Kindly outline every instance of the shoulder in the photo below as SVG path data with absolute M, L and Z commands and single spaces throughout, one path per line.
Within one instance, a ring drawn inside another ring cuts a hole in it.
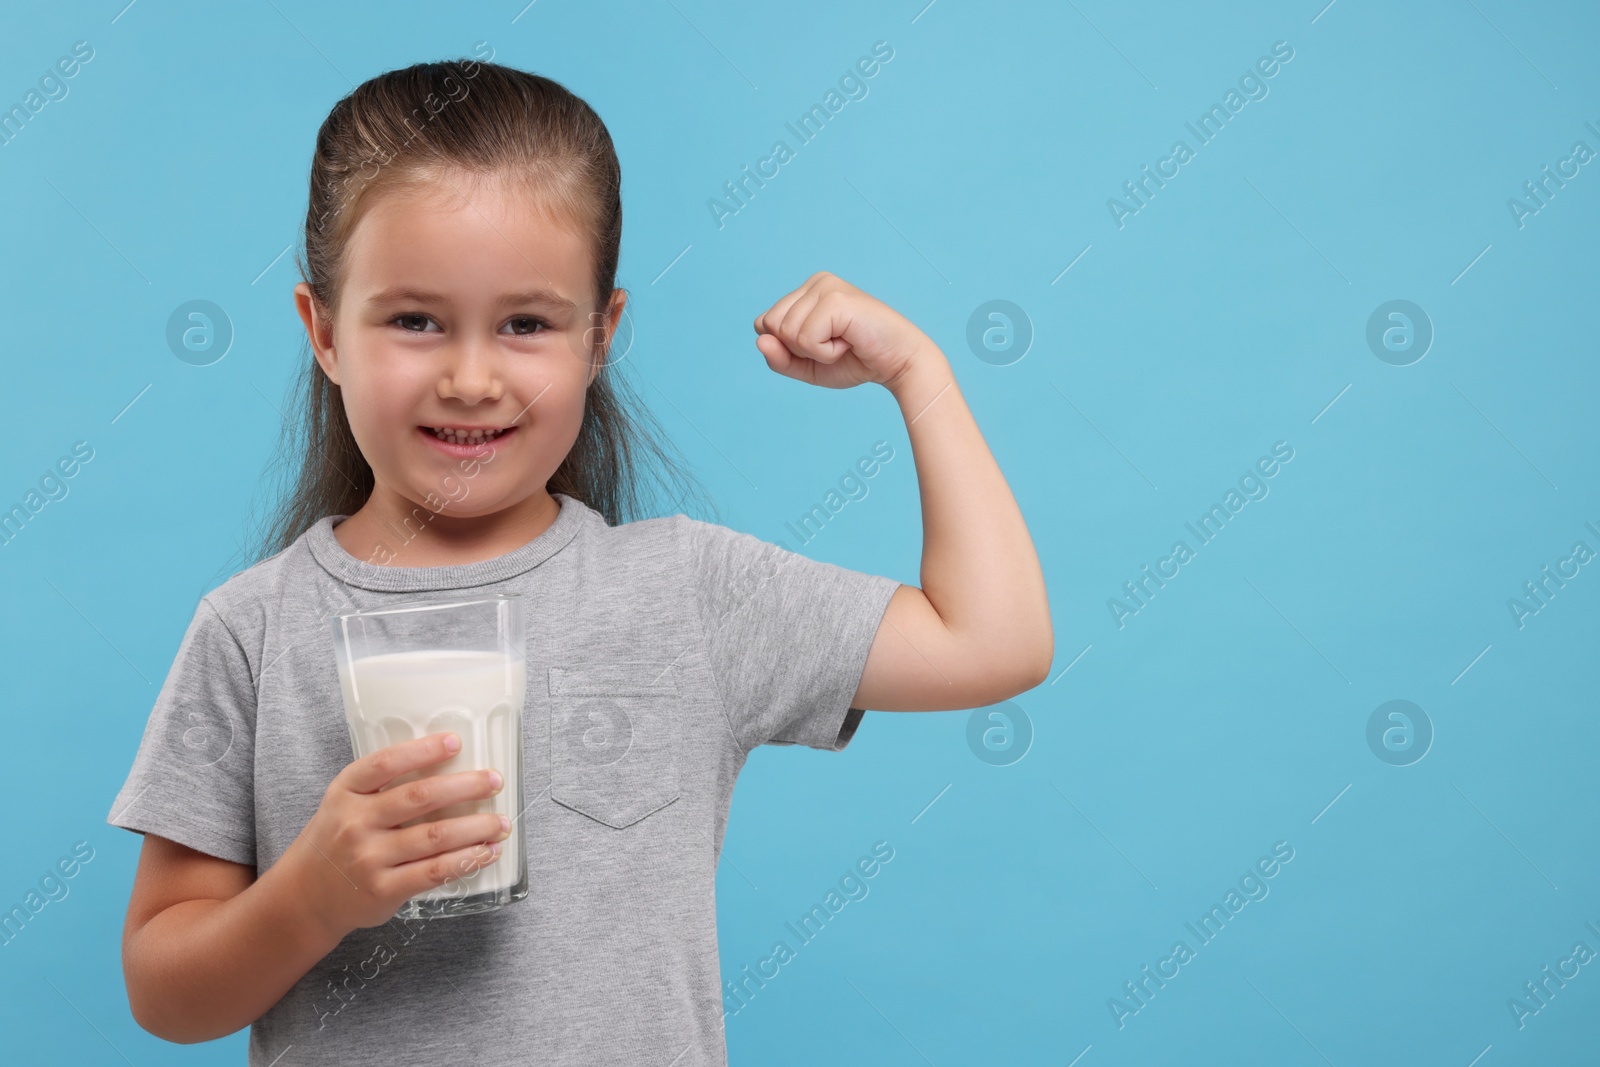
M 607 546 L 620 555 L 670 557 L 691 568 L 701 569 L 731 555 L 754 559 L 769 552 L 782 552 L 782 548 L 730 527 L 677 513 L 672 515 L 639 520 L 615 526 L 602 526 L 600 537 Z
M 579 548 L 575 562 L 584 573 L 613 582 L 623 582 L 637 588 L 654 578 L 680 585 L 689 557 L 685 523 L 691 521 L 680 515 L 644 518 L 612 526 L 596 511 L 588 510 L 577 541 Z
M 819 568 L 830 569 L 830 565 L 818 564 L 780 542 L 775 543 L 729 526 L 678 514 L 658 521 L 663 524 L 661 537 L 672 539 L 680 564 L 683 585 L 694 589 L 705 611 L 716 617 L 730 617 L 738 606 L 754 604 L 757 594 L 776 579 L 790 579 L 778 585 L 802 582 Z
M 584 539 L 593 551 L 585 552 L 587 569 L 601 568 L 637 588 L 645 583 L 647 576 L 666 580 L 681 593 L 691 587 L 710 597 L 734 593 L 759 583 L 791 561 L 801 559 L 782 547 L 733 528 L 680 513 L 607 526 L 596 512 Z
M 316 576 L 320 571 L 305 544 L 307 536 L 303 535 L 288 547 L 235 573 L 203 595 L 196 607 L 197 620 L 202 624 L 208 618 L 221 622 L 254 662 L 270 625 L 282 614 L 288 601 L 304 602 L 307 588 L 316 584 Z
M 203 598 L 225 616 L 236 613 L 247 606 L 269 598 L 274 591 L 281 589 L 296 570 L 297 557 L 308 556 L 303 536 L 289 547 L 272 556 L 255 563 L 235 573 L 206 593 Z

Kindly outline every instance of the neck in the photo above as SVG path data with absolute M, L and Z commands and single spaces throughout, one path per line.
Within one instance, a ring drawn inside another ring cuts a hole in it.
M 411 501 L 379 485 L 364 506 L 332 529 L 336 540 L 353 557 L 375 565 L 409 567 L 449 566 L 474 563 L 502 556 L 526 544 L 548 529 L 560 511 L 560 503 L 543 488 L 519 503 L 487 515 L 465 517 L 451 514 L 449 505 L 435 514 L 428 506 Z

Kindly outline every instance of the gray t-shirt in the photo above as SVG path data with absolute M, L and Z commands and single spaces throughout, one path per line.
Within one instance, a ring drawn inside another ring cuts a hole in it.
M 555 493 L 561 512 L 547 531 L 509 554 L 472 564 L 417 568 L 378 566 L 347 553 L 331 532 L 339 516 L 324 517 L 286 550 L 234 576 L 202 598 L 154 706 L 131 770 L 106 821 L 264 871 L 279 859 L 314 813 L 334 775 L 353 759 L 333 650 L 330 613 L 456 590 L 521 594 L 527 618 L 523 820 L 530 886 L 528 898 L 492 912 L 355 929 L 250 1027 L 250 1065 L 453 1063 L 555 1067 L 631 1063 L 678 1067 L 726 1064 L 715 914 L 715 874 L 735 779 L 754 745 L 794 743 L 837 752 L 848 744 L 864 713 L 849 705 L 897 581 L 816 561 L 740 532 L 680 515 L 616 525 L 575 498 Z M 556 729 L 578 703 L 611 692 L 627 698 L 634 742 L 625 758 L 601 766 L 568 746 L 575 733 Z

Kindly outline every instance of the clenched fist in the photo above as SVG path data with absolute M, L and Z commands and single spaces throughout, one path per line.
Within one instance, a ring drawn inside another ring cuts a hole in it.
M 893 390 L 916 364 L 944 357 L 926 334 L 898 312 L 829 272 L 818 272 L 755 318 L 756 344 L 773 371 L 814 385 L 839 389 L 874 381 Z

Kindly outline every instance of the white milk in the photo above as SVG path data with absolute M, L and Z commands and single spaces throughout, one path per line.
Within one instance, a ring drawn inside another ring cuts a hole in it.
M 511 836 L 503 842 L 501 855 L 488 866 L 418 896 L 430 900 L 508 889 L 519 881 L 523 836 L 521 824 L 521 724 L 526 682 L 524 661 L 501 653 L 485 651 L 411 651 L 356 658 L 351 666 L 352 679 L 340 674 L 353 742 L 358 758 L 390 745 L 448 729 L 458 734 L 463 746 L 451 759 L 396 777 L 387 789 L 427 776 L 494 767 L 505 779 L 502 791 L 493 797 L 447 805 L 401 825 L 410 827 L 426 821 L 482 812 L 502 814 L 513 820 Z

